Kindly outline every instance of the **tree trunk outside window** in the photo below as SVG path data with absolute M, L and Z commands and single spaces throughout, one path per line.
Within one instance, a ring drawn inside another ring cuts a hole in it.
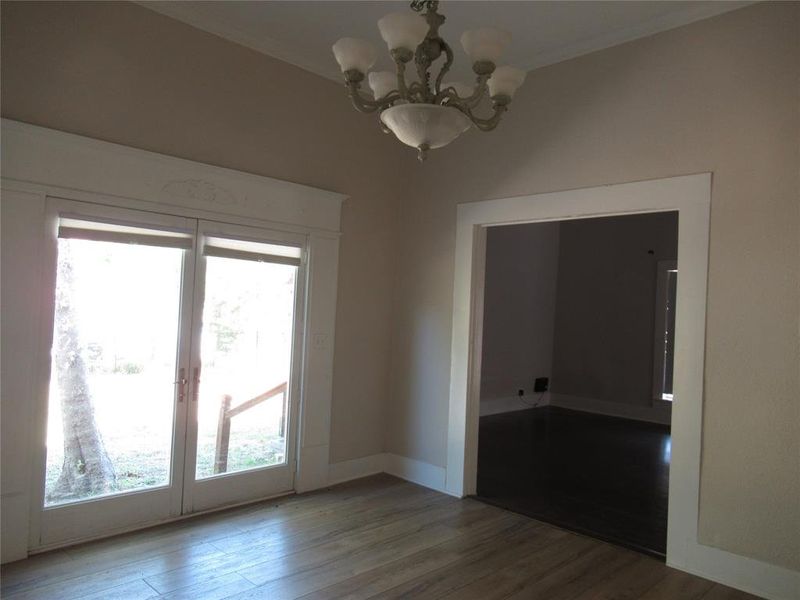
M 51 494 L 52 499 L 58 501 L 96 496 L 114 491 L 116 479 L 114 468 L 106 450 L 96 422 L 86 363 L 81 345 L 74 305 L 74 275 L 69 241 L 63 240 L 59 245 L 58 262 L 58 284 L 56 294 L 54 359 L 61 399 L 64 446 L 64 461 L 61 473 Z

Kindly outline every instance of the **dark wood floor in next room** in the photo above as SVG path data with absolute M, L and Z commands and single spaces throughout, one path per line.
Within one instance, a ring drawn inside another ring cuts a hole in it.
M 480 417 L 479 438 L 478 496 L 493 504 L 560 526 L 663 558 L 666 548 L 668 490 L 671 441 L 668 426 L 603 416 L 551 407 L 543 407 Z
M 622 598 L 645 600 L 740 600 L 753 597 L 669 568 L 657 560 L 470 499 L 458 500 L 382 474 L 319 492 L 269 501 L 32 557 L 2 568 L 2 597 L 12 599 L 129 599 L 157 598 L 207 600 L 227 598 L 244 599 L 336 598 L 561 599 Z

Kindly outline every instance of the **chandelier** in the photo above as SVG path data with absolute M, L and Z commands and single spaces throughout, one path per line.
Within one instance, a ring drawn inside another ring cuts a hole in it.
M 438 0 L 412 0 L 411 9 L 416 12 L 391 13 L 378 20 L 378 28 L 396 66 L 396 72 L 386 71 L 369 72 L 378 57 L 375 47 L 368 41 L 352 38 L 342 38 L 333 45 L 333 53 L 343 73 L 347 91 L 355 108 L 364 113 L 378 112 L 384 132 L 392 132 L 402 142 L 417 149 L 420 162 L 426 159 L 427 151 L 447 145 L 472 126 L 482 131 L 490 131 L 496 127 L 517 89 L 525 80 L 525 71 L 508 66 L 495 66 L 512 37 L 509 32 L 491 28 L 482 28 L 464 32 L 461 38 L 462 47 L 471 60 L 476 79 L 474 86 L 444 80 L 454 61 L 453 50 L 438 33 L 446 18 L 437 12 Z M 488 94 L 494 113 L 484 118 L 473 113 Z M 406 79 L 406 68 L 413 58 L 417 79 L 409 83 Z M 432 65 L 443 55 L 444 60 L 434 80 L 431 73 Z M 372 99 L 360 90 L 365 77 L 373 93 Z

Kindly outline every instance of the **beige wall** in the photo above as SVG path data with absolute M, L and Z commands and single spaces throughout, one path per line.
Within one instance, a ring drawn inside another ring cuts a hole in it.
M 533 381 L 536 376 L 550 377 L 553 354 L 553 338 L 558 268 L 559 223 L 540 223 L 489 228 L 487 232 L 483 338 L 481 370 L 481 400 L 514 397 L 520 388 L 530 395 L 533 391 Z
M 709 171 L 714 173 L 711 222 L 700 525 L 701 542 L 783 566 L 800 569 L 800 345 L 798 337 L 800 207 L 798 185 L 800 123 L 798 79 L 800 68 L 800 3 L 777 3 L 759 5 L 548 67 L 530 74 L 499 130 L 491 134 L 469 133 L 446 149 L 432 152 L 428 162 L 416 168 L 416 186 L 403 198 L 397 235 L 398 251 L 391 396 L 388 408 L 387 450 L 443 467 L 446 451 L 456 203 Z
M 677 212 L 594 219 L 581 219 L 561 222 L 560 235 L 551 392 L 584 398 L 648 407 L 652 405 L 656 278 L 658 260 L 677 260 Z
M 339 191 L 351 195 L 344 208 L 332 427 L 333 461 L 388 451 L 444 466 L 447 426 L 455 203 L 713 170 L 708 329 L 700 529 L 703 542 L 777 564 L 800 568 L 800 447 L 798 311 L 799 298 L 798 95 L 800 4 L 761 4 L 533 72 L 497 133 L 482 135 L 473 131 L 419 166 L 409 151 L 378 131 L 374 119 L 355 113 L 345 102 L 340 86 L 131 4 L 2 4 L 2 116 L 163 153 Z
M 384 397 L 388 384 L 392 256 L 390 244 L 397 160 L 413 166 L 413 155 L 382 134 L 371 117 L 354 112 L 339 85 L 130 3 L 12 3 L 2 4 L 2 116 L 170 155 L 338 191 L 350 196 L 343 206 L 340 272 L 336 335 L 331 460 L 335 462 L 384 451 Z

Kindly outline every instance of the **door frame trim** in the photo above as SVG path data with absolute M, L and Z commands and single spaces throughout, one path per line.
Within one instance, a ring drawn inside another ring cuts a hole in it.
M 678 262 L 681 266 L 677 295 L 677 336 L 674 384 L 678 401 L 674 403 L 672 415 L 673 444 L 669 491 L 667 564 L 681 568 L 689 567 L 696 547 L 698 530 L 707 277 L 711 188 L 711 173 L 699 174 L 502 199 L 459 204 L 457 210 L 454 292 L 446 488 L 453 495 L 464 496 L 476 493 L 478 430 L 486 240 L 486 229 L 490 226 L 669 211 L 679 212 Z
M 481 335 L 483 290 L 486 228 L 495 225 L 668 211 L 679 211 L 678 263 L 680 267 L 677 292 L 676 353 L 673 379 L 676 401 L 672 410 L 672 456 L 669 489 L 667 564 L 672 567 L 762 596 L 778 599 L 793 598 L 800 582 L 800 573 L 703 544 L 698 539 L 702 438 L 706 309 L 712 173 L 700 173 L 666 178 L 462 204 L 457 206 L 457 218 L 451 350 L 451 375 L 447 442 L 446 491 L 458 497 L 474 493 L 477 451 Z

